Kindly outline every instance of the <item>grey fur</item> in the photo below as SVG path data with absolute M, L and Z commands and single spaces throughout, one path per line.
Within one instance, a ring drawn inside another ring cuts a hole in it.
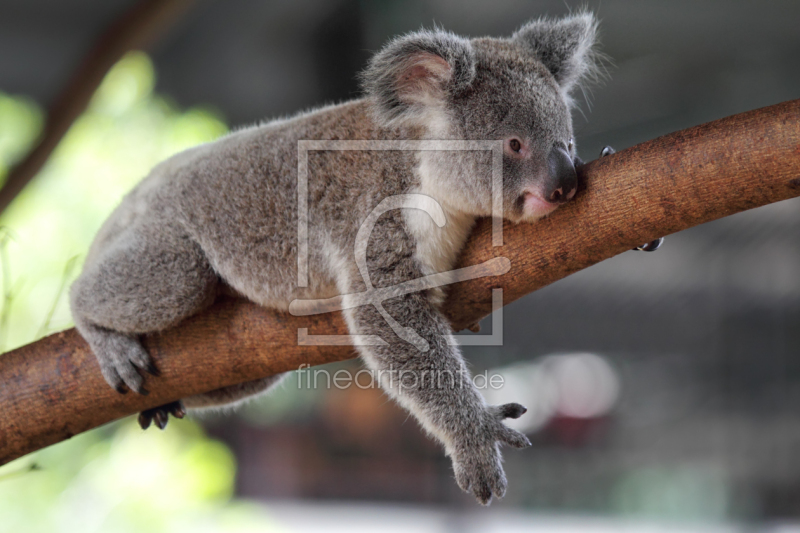
M 465 39 L 438 30 L 414 33 L 393 41 L 374 58 L 363 76 L 367 97 L 239 131 L 210 144 L 187 150 L 158 165 L 123 201 L 101 229 L 89 253 L 83 272 L 70 291 L 75 325 L 94 350 L 106 380 L 117 389 L 143 391 L 142 371 L 154 370 L 137 336 L 170 327 L 211 303 L 220 288 L 230 288 L 258 304 L 285 311 L 293 299 L 322 298 L 365 290 L 354 260 L 355 237 L 361 223 L 380 201 L 392 195 L 414 192 L 430 195 L 442 205 L 448 221 L 441 229 L 419 210 L 390 211 L 378 219 L 367 246 L 367 262 L 374 287 L 382 287 L 452 268 L 476 217 L 490 214 L 491 170 L 489 154 L 478 152 L 311 152 L 309 156 L 309 287 L 297 287 L 297 141 L 304 139 L 507 139 L 520 139 L 522 150 L 504 155 L 504 216 L 514 221 L 535 220 L 556 208 L 529 199 L 542 196 L 548 177 L 548 155 L 555 150 L 574 150 L 568 93 L 582 73 L 589 72 L 595 20 L 587 14 L 558 21 L 536 21 L 508 39 Z M 457 483 L 484 504 L 506 492 L 499 445 L 528 446 L 528 438 L 502 424 L 503 418 L 519 416 L 525 409 L 515 404 L 488 407 L 472 383 L 458 347 L 445 342 L 452 329 L 439 309 L 443 296 L 440 290 L 397 297 L 384 302 L 387 312 L 402 325 L 414 329 L 430 346 L 424 353 L 397 337 L 378 311 L 369 305 L 344 312 L 351 334 L 382 336 L 388 345 L 358 347 L 363 359 L 374 370 L 394 372 L 403 379 L 380 381 L 390 394 L 417 417 L 423 427 L 442 442 L 453 461 Z M 270 387 L 272 378 L 187 399 L 189 408 L 226 404 Z M 448 376 L 443 382 L 424 378 L 433 375 Z
M 564 19 L 558 24 L 544 18 L 524 24 L 511 38 L 530 48 L 550 71 L 558 82 L 568 90 L 586 76 L 596 77 L 599 65 L 599 57 L 594 48 L 597 37 L 598 23 L 590 12 L 581 12 Z

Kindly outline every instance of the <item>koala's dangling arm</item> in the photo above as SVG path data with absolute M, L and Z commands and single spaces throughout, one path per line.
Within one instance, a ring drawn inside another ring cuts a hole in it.
M 489 407 L 473 384 L 458 346 L 447 343 L 453 332 L 448 321 L 425 293 L 413 293 L 386 300 L 381 304 L 390 318 L 417 338 L 412 343 L 398 337 L 391 325 L 373 304 L 346 310 L 345 315 L 352 334 L 377 336 L 386 341 L 384 345 L 359 346 L 358 351 L 373 372 L 373 376 L 387 392 L 416 417 L 426 430 L 441 441 L 452 460 L 457 482 L 463 490 L 473 493 L 481 503 L 488 504 L 493 496 L 503 497 L 507 483 L 501 464 L 500 443 L 520 448 L 531 444 L 525 436 L 503 424 L 503 418 L 519 418 L 526 409 L 517 403 Z M 391 266 L 373 270 L 372 281 L 376 287 L 385 287 L 420 274 L 412 257 L 404 257 Z

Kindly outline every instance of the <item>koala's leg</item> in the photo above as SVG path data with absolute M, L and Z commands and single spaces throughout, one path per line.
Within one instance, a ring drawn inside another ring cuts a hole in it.
M 503 418 L 518 418 L 526 409 L 517 403 L 489 407 L 475 387 L 457 346 L 447 343 L 452 334 L 451 325 L 425 294 L 415 293 L 388 300 L 383 304 L 386 313 L 402 326 L 419 337 L 412 343 L 400 339 L 379 310 L 372 304 L 344 311 L 353 335 L 378 335 L 387 345 L 359 346 L 358 350 L 383 388 L 416 417 L 427 431 L 441 441 L 452 460 L 457 482 L 462 489 L 473 493 L 482 504 L 488 504 L 493 496 L 503 497 L 507 484 L 501 463 L 500 442 L 519 448 L 530 445 L 526 436 L 504 425 Z M 409 257 L 390 272 L 382 268 L 373 279 L 375 286 L 386 286 L 415 270 Z
M 136 226 L 122 233 L 86 267 L 71 289 L 71 307 L 76 327 L 89 344 L 97 358 L 106 381 L 119 392 L 125 392 L 125 386 L 141 394 L 147 393 L 143 386 L 142 371 L 157 375 L 157 370 L 139 340 L 139 335 L 164 329 L 201 310 L 212 302 L 216 294 L 217 278 L 199 246 L 176 228 L 163 225 L 151 228 Z
M 161 429 L 165 429 L 170 413 L 177 418 L 183 418 L 186 413 L 186 408 L 201 409 L 225 406 L 233 407 L 250 397 L 257 395 L 270 389 L 282 380 L 285 374 L 281 374 L 222 388 L 198 395 L 188 397 L 183 400 L 160 406 L 141 412 L 137 420 L 143 429 L 147 429 L 153 421 Z
M 266 391 L 279 383 L 285 376 L 285 374 L 279 374 L 264 378 L 222 388 L 198 395 L 187 398 L 184 401 L 186 406 L 192 409 L 226 406 L 234 406 L 243 400 Z

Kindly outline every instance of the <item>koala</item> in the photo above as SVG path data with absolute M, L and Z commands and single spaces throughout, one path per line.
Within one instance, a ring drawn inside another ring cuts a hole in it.
M 484 151 L 393 150 L 317 150 L 309 152 L 307 166 L 307 285 L 298 282 L 298 141 L 307 140 L 502 140 L 502 215 L 511 222 L 526 223 L 545 217 L 575 196 L 578 185 L 571 113 L 573 88 L 597 72 L 597 21 L 591 13 L 583 12 L 560 19 L 539 19 L 526 24 L 508 38 L 464 38 L 439 29 L 418 31 L 394 39 L 373 57 L 361 76 L 364 97 L 236 131 L 216 141 L 184 151 L 156 166 L 124 199 L 100 229 L 88 253 L 83 271 L 70 290 L 70 303 L 76 327 L 94 352 L 106 381 L 118 391 L 145 394 L 145 375 L 159 375 L 139 336 L 166 329 L 210 305 L 221 291 L 233 293 L 269 308 L 287 312 L 292 302 L 362 293 L 368 286 L 357 262 L 358 230 L 383 199 L 405 195 L 433 199 L 445 220 L 441 225 L 422 209 L 390 209 L 375 218 L 363 253 L 372 287 L 391 290 L 402 283 L 452 269 L 477 217 L 492 216 L 492 154 Z M 386 392 L 410 412 L 451 458 L 457 484 L 484 505 L 505 494 L 507 483 L 501 463 L 500 444 L 521 448 L 531 445 L 527 437 L 502 423 L 526 412 L 521 404 L 488 405 L 473 384 L 442 308 L 444 288 L 395 294 L 379 306 L 343 306 L 350 334 L 379 337 L 383 341 L 355 347 L 368 368 L 414 379 L 379 379 Z M 182 418 L 184 410 L 234 404 L 270 388 L 280 378 L 271 377 L 187 398 L 143 413 L 139 420 L 144 428 L 153 420 L 163 429 L 169 413 Z M 416 379 L 425 376 L 447 376 L 446 380 Z

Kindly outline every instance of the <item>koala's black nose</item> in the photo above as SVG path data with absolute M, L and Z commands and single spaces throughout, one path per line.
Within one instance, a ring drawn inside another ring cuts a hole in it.
M 564 146 L 557 144 L 551 151 L 548 158 L 549 180 L 545 189 L 545 198 L 552 203 L 563 203 L 568 201 L 574 197 L 577 190 L 577 173 L 572 158 Z

